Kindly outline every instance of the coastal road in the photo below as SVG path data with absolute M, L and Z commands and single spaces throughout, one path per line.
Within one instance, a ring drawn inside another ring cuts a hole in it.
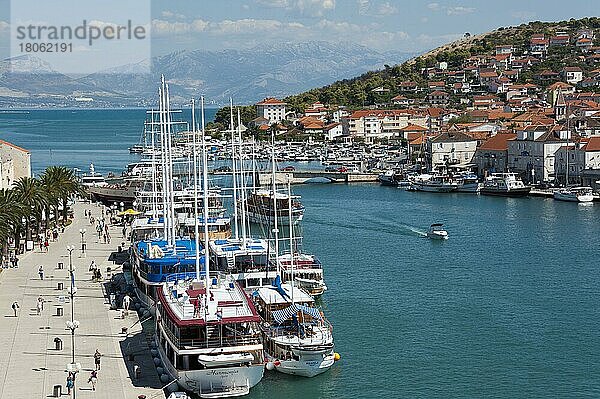
M 101 217 L 101 209 L 98 205 L 78 203 L 74 205 L 74 221 L 55 242 L 50 242 L 49 252 L 41 252 L 38 248 L 20 257 L 19 268 L 3 269 L 0 275 L 0 335 L 0 399 L 53 397 L 53 386 L 62 384 L 62 394 L 66 397 L 67 364 L 71 362 L 71 332 L 65 325 L 71 317 L 71 307 L 67 290 L 70 285 L 68 244 L 76 247 L 72 254 L 77 291 L 74 302 L 75 319 L 81 323 L 75 334 L 75 361 L 81 364 L 82 370 L 76 379 L 76 397 L 101 399 L 124 398 L 136 398 L 142 394 L 149 398 L 165 398 L 148 350 L 146 337 L 142 334 L 137 314 L 131 311 L 124 321 L 119 310 L 111 310 L 104 293 L 104 283 L 92 282 L 89 266 L 93 259 L 100 267 L 105 278 L 107 267 L 120 268 L 107 259 L 121 242 L 121 227 L 111 226 L 109 231 L 113 238 L 111 244 L 100 243 L 94 227 L 84 215 L 84 209 L 89 209 L 96 218 Z M 93 354 L 97 348 L 102 354 L 101 369 L 98 373 L 98 381 L 95 393 L 87 382 L 94 365 Z M 87 231 L 85 237 L 87 245 L 86 257 L 82 256 L 80 249 L 81 238 L 80 231 L 84 227 Z M 37 316 L 36 305 L 39 294 L 45 299 L 44 310 Z M 20 304 L 19 316 L 14 317 L 11 305 L 15 300 Z M 134 364 L 139 365 L 142 371 L 139 379 L 132 377 Z M 63 341 L 63 350 L 55 350 L 55 337 Z M 38 274 L 39 265 L 44 265 L 45 279 L 41 281 Z M 129 335 L 121 334 L 122 327 L 129 327 Z M 60 291 L 56 288 L 59 282 L 64 283 L 64 289 Z M 63 316 L 57 316 L 58 307 L 63 308 Z M 64 269 L 57 269 L 58 262 L 64 263 Z M 129 353 L 134 355 L 133 361 L 129 360 Z

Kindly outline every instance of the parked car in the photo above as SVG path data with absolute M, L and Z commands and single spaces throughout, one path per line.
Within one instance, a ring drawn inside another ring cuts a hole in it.
M 288 172 L 293 171 L 295 171 L 296 170 L 294 166 L 287 166 L 283 168 L 280 170 Z
M 348 172 L 348 168 L 343 166 L 341 167 L 339 167 L 336 171 L 340 173 L 344 173 Z
M 328 166 L 325 168 L 325 172 L 337 172 L 338 170 L 338 168 L 334 166 Z

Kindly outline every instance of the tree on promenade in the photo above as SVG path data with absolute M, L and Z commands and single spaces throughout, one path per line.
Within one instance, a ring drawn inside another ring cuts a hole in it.
M 44 231 L 42 225 L 45 219 L 45 228 L 49 228 L 50 215 L 54 213 L 54 222 L 57 226 L 59 222 L 59 212 L 61 205 L 63 223 L 67 223 L 68 213 L 68 202 L 75 196 L 84 194 L 83 188 L 73 171 L 63 166 L 49 166 L 39 178 L 24 177 L 15 182 L 11 189 L 0 190 L 0 247 L 2 256 L 5 260 L 9 250 L 9 245 L 12 239 L 17 248 L 24 235 L 27 240 L 32 240 L 34 227 L 38 234 Z

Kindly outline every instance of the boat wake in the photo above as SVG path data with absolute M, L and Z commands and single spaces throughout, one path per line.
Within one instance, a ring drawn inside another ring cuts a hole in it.
M 306 223 L 311 223 L 354 230 L 364 230 L 397 235 L 404 235 L 426 237 L 427 235 L 426 231 L 415 228 L 415 227 L 400 223 L 396 223 L 383 219 L 377 220 L 377 224 L 372 226 L 346 223 L 341 223 L 311 220 Z

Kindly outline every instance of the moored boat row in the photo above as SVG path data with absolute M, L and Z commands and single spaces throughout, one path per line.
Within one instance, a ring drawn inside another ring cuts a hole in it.
M 233 158 L 231 188 L 212 187 L 208 179 L 208 161 L 204 131 L 184 132 L 194 140 L 186 143 L 188 162 L 187 178 L 173 178 L 174 159 L 182 153 L 175 125 L 167 115 L 171 115 L 168 96 L 168 85 L 162 80 L 160 91 L 160 123 L 151 123 L 146 132 L 154 147 L 144 165 L 151 165 L 140 175 L 134 201 L 137 216 L 130 220 L 132 245 L 130 258 L 133 280 L 139 298 L 155 317 L 156 331 L 156 349 L 161 360 L 162 381 L 177 381 L 167 387 L 172 391 L 179 388 L 205 398 L 245 396 L 262 378 L 266 369 L 310 378 L 328 370 L 339 357 L 334 351 L 333 329 L 314 299 L 327 290 L 323 278 L 323 266 L 316 256 L 303 251 L 297 230 L 305 211 L 299 196 L 279 189 L 274 178 L 272 187 L 255 187 L 252 174 L 245 172 L 249 160 L 242 160 L 240 122 L 231 132 Z M 264 237 L 251 234 L 250 224 L 259 224 L 266 233 Z M 232 197 L 231 207 L 224 206 L 223 201 Z M 144 158 L 146 151 L 136 149 Z M 227 208 L 234 214 L 230 219 Z

